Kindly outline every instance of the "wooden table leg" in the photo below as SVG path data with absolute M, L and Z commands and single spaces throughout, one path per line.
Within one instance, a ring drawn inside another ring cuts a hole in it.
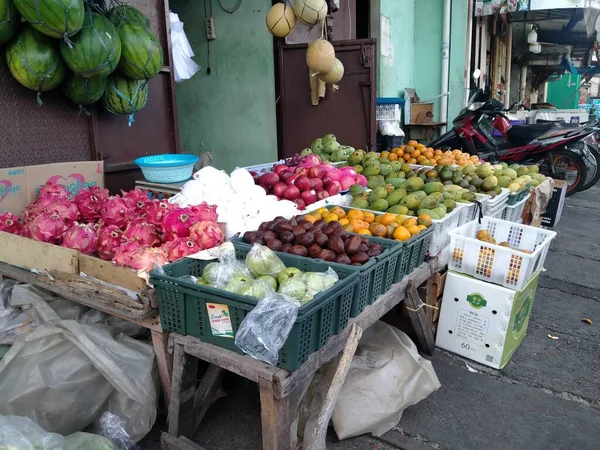
M 183 435 L 192 439 L 195 432 L 194 425 L 194 416 L 193 411 L 198 364 L 197 358 L 187 355 L 182 344 L 175 343 L 173 351 L 173 373 L 171 391 L 171 398 L 168 416 L 169 426 L 168 433 L 176 437 Z
M 435 347 L 435 341 L 431 324 L 428 319 L 425 310 L 424 304 L 420 298 L 417 291 L 417 286 L 410 280 L 407 286 L 406 295 L 404 302 L 417 337 L 420 349 L 429 355 L 433 354 Z
M 258 382 L 259 386 L 261 405 L 261 419 L 263 450 L 287 450 L 291 447 L 290 430 L 290 411 L 289 396 L 279 399 L 275 398 L 273 388 L 273 382 L 259 378 Z
M 167 350 L 169 332 L 158 332 L 151 329 L 151 336 L 157 364 L 157 368 L 164 397 L 165 402 L 167 409 L 170 404 L 172 370 L 173 360 L 171 355 Z
M 193 410 L 194 416 L 194 429 L 197 430 L 208 409 L 215 399 L 218 391 L 221 385 L 221 381 L 224 371 L 221 367 L 211 364 L 204 375 L 195 393 Z

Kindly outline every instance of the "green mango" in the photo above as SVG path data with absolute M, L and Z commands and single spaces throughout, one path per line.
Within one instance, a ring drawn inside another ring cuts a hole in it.
M 364 169 L 362 165 L 354 165 L 353 167 L 356 172 L 360 174 L 362 174 L 362 173 Z
M 444 186 L 441 182 L 437 182 L 433 182 L 427 183 L 423 186 L 423 190 L 426 194 L 430 194 L 434 192 L 443 192 L 444 190 Z
M 386 211 L 389 207 L 389 206 L 388 202 L 384 199 L 379 199 L 369 205 L 369 209 L 376 211 L 380 211 L 382 212 Z
M 386 176 L 390 174 L 392 170 L 391 166 L 388 164 L 381 164 L 379 167 L 380 171 L 379 174 L 385 177 Z
M 387 200 L 389 205 L 393 206 L 399 203 L 407 194 L 407 192 L 403 189 L 397 189 L 390 193 L 386 199 Z
M 355 184 L 350 187 L 349 192 L 352 197 L 356 197 L 361 194 L 365 192 L 365 188 L 361 185 L 359 184 Z
M 350 203 L 350 207 L 353 208 L 362 208 L 364 209 L 369 207 L 369 203 L 367 200 L 361 199 L 355 199 Z
M 409 211 L 410 210 L 406 207 L 407 206 L 395 204 L 397 205 L 390 206 L 386 212 L 387 212 L 395 214 L 407 215 Z
M 420 208 L 425 209 L 430 209 L 432 210 L 438 207 L 440 203 L 439 199 L 434 197 L 428 197 L 424 199 L 423 199 L 420 204 Z
M 386 178 L 386 182 L 392 185 L 396 188 L 399 188 L 405 180 L 402 178 Z
M 453 211 L 456 206 L 456 202 L 452 199 L 447 199 L 443 201 L 443 205 L 446 207 L 448 212 L 449 212 Z
M 369 165 L 364 167 L 363 174 L 364 176 L 368 177 L 380 175 L 381 170 L 379 165 Z

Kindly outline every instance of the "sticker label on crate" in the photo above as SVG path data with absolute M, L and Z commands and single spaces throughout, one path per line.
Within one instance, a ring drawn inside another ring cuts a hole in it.
M 211 327 L 211 331 L 214 336 L 232 338 L 234 337 L 228 306 L 222 304 L 206 303 L 206 306 L 209 317 Z
M 489 324 L 489 320 L 486 316 L 481 315 L 474 311 L 461 309 L 459 313 L 457 320 L 456 333 L 458 337 L 481 345 L 485 345 Z

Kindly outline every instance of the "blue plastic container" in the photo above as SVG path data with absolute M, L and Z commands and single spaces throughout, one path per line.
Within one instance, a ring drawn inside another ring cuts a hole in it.
M 159 183 L 175 183 L 185 181 L 191 178 L 194 168 L 195 163 L 199 160 L 198 156 L 187 154 L 162 154 L 158 155 L 154 155 L 137 158 L 134 162 L 140 167 L 146 180 L 150 182 Z

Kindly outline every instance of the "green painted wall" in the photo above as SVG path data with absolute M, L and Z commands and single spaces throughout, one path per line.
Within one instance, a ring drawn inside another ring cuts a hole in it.
M 449 124 L 453 120 L 464 107 L 464 97 L 466 93 L 464 86 L 465 69 L 467 36 L 467 26 L 468 16 L 467 9 L 469 0 L 452 0 L 451 17 L 450 61 L 449 78 L 448 119 Z
M 244 1 L 234 14 L 229 14 L 220 9 L 217 2 L 213 1 L 213 14 L 217 39 L 210 42 L 210 76 L 206 72 L 208 56 L 204 19 L 204 2 L 199 0 L 170 0 L 171 11 L 178 13 L 195 54 L 194 60 L 201 66 L 201 70 L 191 79 L 177 84 L 176 91 L 181 148 L 196 154 L 209 150 L 213 152 L 213 166 L 230 171 L 237 166 L 245 166 L 277 160 L 277 143 L 273 49 L 273 41 L 265 26 L 265 16 L 271 4 L 271 0 L 260 0 Z
M 547 102 L 554 104 L 557 109 L 577 109 L 579 101 L 580 75 L 576 74 L 565 73 L 560 80 L 554 81 L 548 84 L 548 97 Z

